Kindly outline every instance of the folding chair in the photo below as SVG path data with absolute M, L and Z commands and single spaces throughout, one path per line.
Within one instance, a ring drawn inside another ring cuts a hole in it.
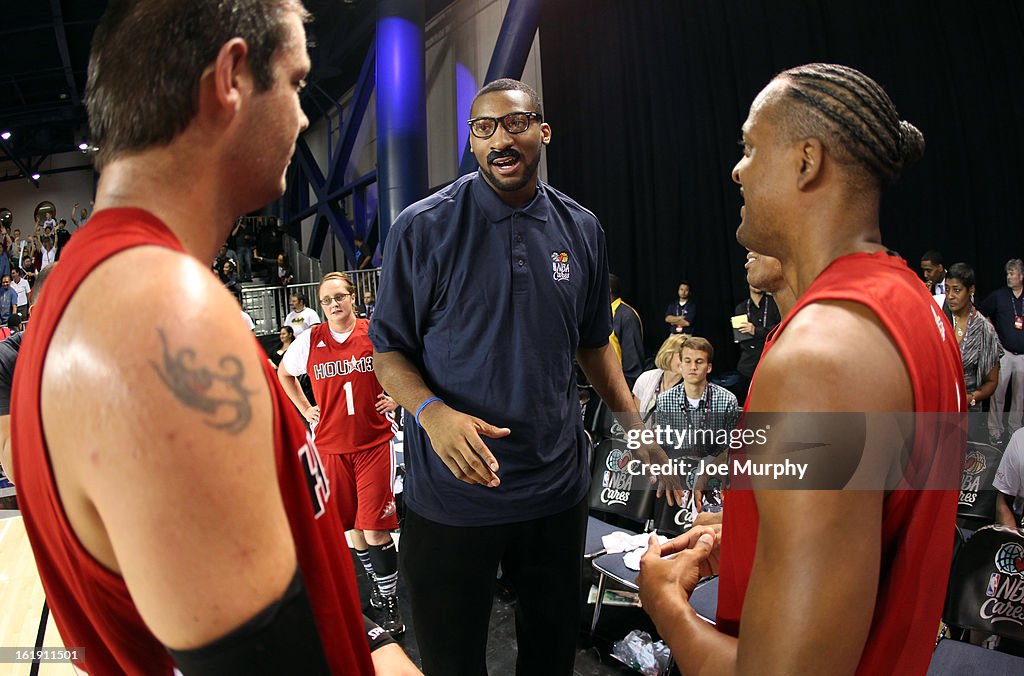
M 597 599 L 591 627 L 592 635 L 596 628 L 601 612 L 603 597 L 609 573 L 603 569 L 606 560 L 617 559 L 621 566 L 622 556 L 606 556 L 601 539 L 605 535 L 615 531 L 621 531 L 634 535 L 645 530 L 651 518 L 656 492 L 646 481 L 644 477 L 632 475 L 629 470 L 634 457 L 622 439 L 609 438 L 599 442 L 595 449 L 589 504 L 591 514 L 588 521 L 585 559 L 591 559 L 595 570 L 599 574 Z M 630 528 L 624 528 L 595 517 L 594 514 L 611 515 L 621 522 L 629 523 Z M 613 579 L 619 578 L 613 574 Z
M 968 442 L 965 454 L 957 516 L 957 521 L 960 526 L 970 531 L 995 522 L 996 513 L 996 502 L 998 498 L 998 492 L 992 484 L 1003 453 L 993 445 L 977 442 Z M 969 537 L 969 532 L 964 537 Z
M 954 561 L 943 616 L 943 636 L 947 628 L 956 630 L 961 639 L 939 638 L 928 672 L 930 676 L 971 676 L 1018 675 L 1024 673 L 1024 659 L 973 645 L 964 640 L 971 630 L 1016 641 L 1024 639 L 1024 531 L 1000 526 L 987 526 L 980 529 L 963 544 Z

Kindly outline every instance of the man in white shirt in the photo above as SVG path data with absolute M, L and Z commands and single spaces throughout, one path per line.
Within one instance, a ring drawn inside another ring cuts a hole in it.
M 39 250 L 40 262 L 39 269 L 40 271 L 51 265 L 55 262 L 57 253 L 57 247 L 52 237 L 48 236 L 44 236 L 41 240 L 41 245 Z
M 993 487 L 999 491 L 996 504 L 996 523 L 1006 526 L 1015 527 L 1024 527 L 1024 427 L 1013 433 L 1002 456 L 996 475 L 993 481 Z
M 10 287 L 17 292 L 17 311 L 27 317 L 28 303 L 28 295 L 31 290 L 29 282 L 21 275 L 21 271 L 19 267 L 13 265 L 12 276 Z
M 293 293 L 290 298 L 291 312 L 286 316 L 284 324 L 292 327 L 296 337 L 314 325 L 320 323 L 320 318 L 316 311 L 311 308 L 306 307 L 305 301 L 301 294 L 297 293 Z

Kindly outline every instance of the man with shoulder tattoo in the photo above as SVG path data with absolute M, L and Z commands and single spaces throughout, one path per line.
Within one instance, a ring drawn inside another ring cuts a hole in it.
M 207 267 L 237 218 L 280 196 L 297 135 L 309 125 L 298 96 L 310 67 L 304 24 L 310 18 L 299 0 L 120 0 L 111 2 L 93 35 L 86 99 L 99 174 L 94 216 L 68 244 L 24 342 L 14 380 L 12 435 L 13 463 L 26 527 L 49 606 L 66 645 L 85 648 L 81 668 L 90 673 L 204 674 L 251 673 L 351 674 L 417 672 L 394 643 L 370 654 L 369 641 L 380 641 L 380 631 L 363 623 L 350 554 L 338 538 L 342 518 L 316 448 L 228 293 Z M 114 304 L 133 316 L 130 327 L 112 324 L 102 310 Z M 160 82 L 144 97 L 137 96 L 140 81 Z

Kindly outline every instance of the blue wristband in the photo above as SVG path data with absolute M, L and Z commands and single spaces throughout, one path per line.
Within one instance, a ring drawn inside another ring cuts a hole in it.
M 445 403 L 438 397 L 434 396 L 428 398 L 421 403 L 418 408 L 415 414 L 415 419 L 418 426 L 422 427 L 419 419 L 422 412 L 426 406 L 434 402 L 438 402 Z

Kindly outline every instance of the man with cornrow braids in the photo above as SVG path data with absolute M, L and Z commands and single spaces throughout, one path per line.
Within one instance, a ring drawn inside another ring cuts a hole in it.
M 808 673 L 926 673 L 944 598 L 957 499 L 958 459 L 965 442 L 961 367 L 954 332 L 907 263 L 882 246 L 879 225 L 880 193 L 924 153 L 923 135 L 900 117 L 883 89 L 864 74 L 842 65 L 811 64 L 782 72 L 755 98 L 743 128 L 743 156 L 732 171 L 744 199 L 737 239 L 748 248 L 778 258 L 797 301 L 768 343 L 753 379 L 742 426 L 766 431 L 766 443 L 736 452 L 721 526 L 699 526 L 662 547 L 654 540 L 641 562 L 641 600 L 685 673 L 803 674 Z M 701 575 L 720 574 L 716 627 L 701 621 L 686 601 Z M 734 469 L 743 457 L 758 462 L 807 461 L 808 478 L 775 481 Z M 907 424 L 908 441 L 884 435 L 877 421 L 884 415 Z M 791 442 L 803 443 L 795 454 L 786 445 Z

